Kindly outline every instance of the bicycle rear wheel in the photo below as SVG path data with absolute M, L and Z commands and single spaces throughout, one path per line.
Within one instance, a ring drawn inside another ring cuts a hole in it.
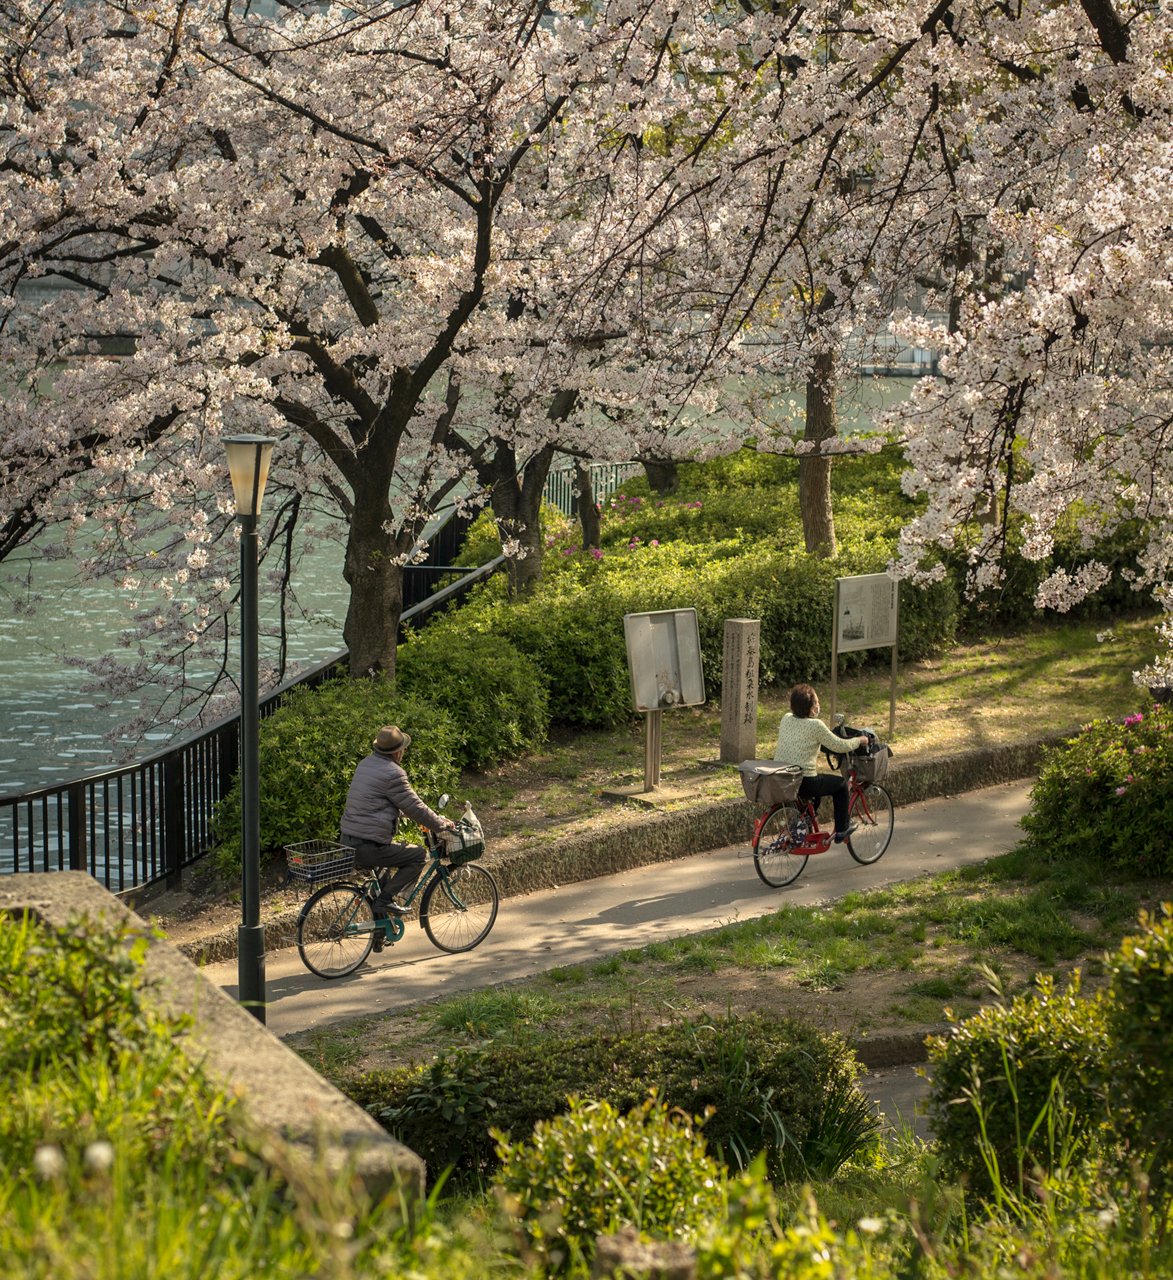
M 800 847 L 807 833 L 808 820 L 804 812 L 791 803 L 777 806 L 769 813 L 759 829 L 753 843 L 755 869 L 761 880 L 770 887 L 784 887 L 796 880 L 806 865 L 807 855 L 795 852 L 796 846 Z
M 870 783 L 853 797 L 849 818 L 860 826 L 848 839 L 848 849 L 854 859 L 864 865 L 869 865 L 879 860 L 888 847 L 894 829 L 894 812 L 890 796 L 885 787 L 877 783 Z
M 327 979 L 339 978 L 353 972 L 367 959 L 374 942 L 374 910 L 364 888 L 353 884 L 337 882 L 326 885 L 311 896 L 300 912 L 297 923 L 296 936 L 299 953 L 307 968 L 315 974 Z
M 451 953 L 467 952 L 480 944 L 492 929 L 498 910 L 498 890 L 492 875 L 482 867 L 472 863 L 447 870 L 446 881 L 438 874 L 428 886 L 421 901 L 420 919 L 429 939 L 440 950 Z

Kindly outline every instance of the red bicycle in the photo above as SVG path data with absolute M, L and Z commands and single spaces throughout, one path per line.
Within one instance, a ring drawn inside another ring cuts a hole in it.
M 781 888 L 793 883 L 802 872 L 810 856 L 824 853 L 831 847 L 834 831 L 820 829 L 816 812 L 817 801 L 800 799 L 771 806 L 755 823 L 752 844 L 755 869 L 761 880 L 770 887 Z M 846 842 L 851 856 L 862 865 L 874 865 L 888 848 L 894 828 L 894 812 L 890 794 L 879 781 L 858 776 L 861 771 L 877 771 L 877 757 L 859 757 L 832 753 L 823 748 L 831 767 L 842 770 L 845 762 L 849 791 L 849 820 L 859 825 Z M 880 767 L 886 766 L 887 756 L 885 752 Z

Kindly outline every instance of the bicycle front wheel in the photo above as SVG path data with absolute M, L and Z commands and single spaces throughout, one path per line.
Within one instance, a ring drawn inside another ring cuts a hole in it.
M 420 919 L 429 939 L 440 950 L 451 953 L 466 952 L 476 947 L 490 933 L 496 918 L 499 898 L 496 883 L 488 870 L 474 864 L 448 869 L 446 879 L 438 874 L 425 891 L 420 908 Z
M 372 905 L 363 888 L 349 883 L 331 883 L 316 891 L 303 906 L 298 918 L 296 936 L 299 953 L 306 966 L 312 973 L 327 979 L 339 978 L 353 972 L 367 959 L 374 942 L 374 914 Z
M 869 865 L 879 860 L 888 847 L 894 829 L 894 813 L 890 795 L 882 785 L 873 782 L 855 794 L 850 811 L 850 818 L 859 824 L 858 828 L 848 839 L 848 849 L 854 859 L 860 864 Z
M 799 808 L 793 805 L 778 805 L 770 812 L 758 831 L 753 846 L 755 868 L 761 880 L 768 886 L 778 888 L 787 886 L 799 877 L 807 862 L 807 855 L 795 852 L 796 847 L 800 847 L 807 833 L 807 818 Z

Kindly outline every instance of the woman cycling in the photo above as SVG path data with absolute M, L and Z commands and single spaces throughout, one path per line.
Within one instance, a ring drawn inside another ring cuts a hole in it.
M 804 775 L 798 794 L 803 799 L 817 800 L 829 794 L 833 800 L 835 823 L 834 843 L 842 843 L 859 827 L 857 822 L 848 822 L 849 798 L 846 779 L 838 773 L 817 773 L 818 751 L 824 747 L 835 753 L 844 754 L 865 743 L 866 737 L 841 738 L 832 733 L 818 717 L 820 708 L 817 693 L 809 684 L 797 684 L 790 692 L 791 711 L 784 716 L 780 725 L 774 757 L 776 761 L 801 767 Z

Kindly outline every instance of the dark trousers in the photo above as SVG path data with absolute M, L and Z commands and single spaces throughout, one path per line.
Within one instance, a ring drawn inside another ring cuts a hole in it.
M 427 854 L 422 846 L 403 843 L 382 844 L 353 837 L 343 837 L 344 842 L 354 847 L 356 867 L 367 869 L 398 868 L 393 876 L 388 877 L 385 872 L 380 875 L 381 892 L 375 904 L 376 909 L 382 909 L 401 893 L 406 894 L 415 884 L 427 860 Z
M 846 780 L 841 774 L 821 773 L 811 777 L 805 777 L 800 785 L 798 796 L 803 799 L 817 800 L 824 796 L 831 796 L 833 802 L 836 834 L 845 832 L 849 824 L 848 812 L 849 804 L 849 797 Z

